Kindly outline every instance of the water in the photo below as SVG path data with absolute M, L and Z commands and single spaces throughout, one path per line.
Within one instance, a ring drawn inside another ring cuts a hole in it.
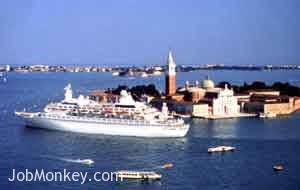
M 50 101 L 56 101 L 63 98 L 63 87 L 71 81 L 76 95 L 81 93 L 88 94 L 91 90 L 115 87 L 119 84 L 126 84 L 130 85 L 155 83 L 160 89 L 164 88 L 164 77 L 148 78 L 144 79 L 112 78 L 109 73 L 49 73 L 23 74 L 9 73 L 7 83 L 0 83 L 0 189 L 123 189 L 144 189 L 209 189 L 213 190 L 226 189 L 300 189 L 300 147 L 300 114 L 296 113 L 290 116 L 267 120 L 252 118 L 235 119 L 212 121 L 196 119 L 188 121 L 192 126 L 186 138 L 168 139 L 151 139 L 94 135 L 88 135 L 24 128 L 22 121 L 14 116 L 13 111 L 26 108 L 31 111 L 41 110 Z M 82 185 L 78 182 L 9 182 L 7 178 L 12 176 L 12 169 L 19 171 L 42 169 L 46 171 L 61 171 L 65 168 L 69 171 L 88 172 L 91 179 L 95 172 L 110 172 L 123 169 L 155 168 L 167 162 L 174 163 L 174 168 L 167 170 L 159 170 L 163 176 L 162 181 L 153 183 L 128 182 L 87 182 Z M 252 72 L 240 71 L 211 71 L 209 75 L 217 81 L 227 80 L 236 83 L 250 82 L 256 80 L 264 80 L 270 83 L 277 81 L 289 82 L 299 86 L 299 71 Z M 237 147 L 236 153 L 220 154 L 211 155 L 207 154 L 207 148 L 219 145 L 228 145 Z M 185 80 L 202 80 L 207 74 L 206 70 L 201 72 L 183 73 L 178 73 L 178 83 L 183 85 Z M 272 166 L 278 163 L 285 165 L 285 170 L 280 173 L 276 173 L 272 170 Z M 72 162 L 79 159 L 90 159 L 96 162 L 90 165 Z M 48 159 L 50 157 L 59 159 Z

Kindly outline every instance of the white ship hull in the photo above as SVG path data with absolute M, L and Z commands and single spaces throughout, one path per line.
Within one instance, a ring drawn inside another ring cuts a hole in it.
M 189 125 L 184 125 L 181 127 L 174 128 L 174 127 L 151 125 L 139 125 L 125 124 L 127 123 L 121 124 L 112 124 L 114 123 L 105 124 L 100 122 L 90 121 L 84 121 L 86 120 L 81 121 L 75 120 L 77 121 L 58 119 L 46 118 L 36 117 L 32 117 L 32 115 L 27 115 L 20 113 L 15 113 L 24 119 L 28 127 L 48 129 L 51 130 L 67 131 L 71 132 L 91 134 L 116 135 L 121 136 L 149 137 L 184 137 L 187 133 L 189 129 Z

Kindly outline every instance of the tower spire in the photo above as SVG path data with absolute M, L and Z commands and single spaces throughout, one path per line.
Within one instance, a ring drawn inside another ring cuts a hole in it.
M 176 93 L 176 66 L 171 50 L 169 50 L 167 62 L 166 77 L 166 95 L 170 96 Z
M 169 50 L 167 62 L 167 74 L 170 75 L 176 75 L 176 66 L 171 50 Z
M 175 64 L 173 57 L 172 52 L 173 51 L 169 50 L 168 59 L 168 64 Z

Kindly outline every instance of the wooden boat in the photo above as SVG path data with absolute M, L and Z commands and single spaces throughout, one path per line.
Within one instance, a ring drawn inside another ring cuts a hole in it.
M 149 180 L 160 180 L 162 176 L 162 175 L 152 171 L 135 171 L 121 170 L 116 172 L 117 177 L 123 179 L 132 179 Z

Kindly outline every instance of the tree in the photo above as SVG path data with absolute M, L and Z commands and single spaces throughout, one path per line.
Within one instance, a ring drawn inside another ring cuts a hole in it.
M 252 89 L 266 89 L 267 87 L 265 83 L 261 81 L 254 81 L 251 86 Z

